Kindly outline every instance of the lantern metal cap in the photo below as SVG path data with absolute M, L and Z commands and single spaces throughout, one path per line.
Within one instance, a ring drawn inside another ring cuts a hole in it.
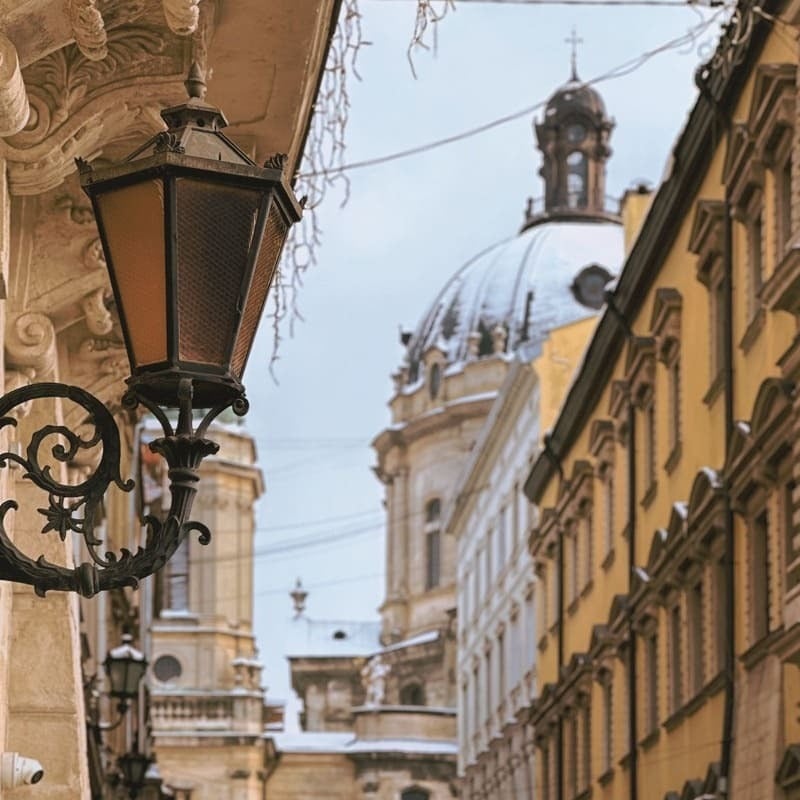
M 127 162 L 138 161 L 158 153 L 169 152 L 219 161 L 229 164 L 239 164 L 255 166 L 254 162 L 220 131 L 228 125 L 228 121 L 221 110 L 205 101 L 206 87 L 204 76 L 197 63 L 193 63 L 184 85 L 188 96 L 186 102 L 161 110 L 161 116 L 167 126 L 167 130 L 157 134 L 129 156 Z
M 110 650 L 107 655 L 106 662 L 127 660 L 138 662 L 145 662 L 146 658 L 144 654 L 132 645 L 133 637 L 129 632 L 122 635 L 122 644 Z

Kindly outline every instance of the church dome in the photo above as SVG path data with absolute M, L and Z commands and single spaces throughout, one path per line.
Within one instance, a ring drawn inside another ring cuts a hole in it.
M 621 225 L 612 221 L 599 219 L 583 221 L 554 221 L 536 225 L 483 251 L 466 263 L 444 286 L 412 335 L 404 339 L 407 345 L 407 382 L 413 384 L 423 377 L 420 368 L 424 354 L 434 345 L 443 352 L 448 366 L 498 353 L 498 338 L 503 353 L 511 354 L 524 348 L 526 358 L 534 357 L 549 330 L 590 315 L 602 306 L 604 287 L 618 271 L 623 259 L 623 234 Z
M 545 110 L 545 118 L 554 117 L 566 117 L 573 114 L 606 117 L 606 107 L 600 94 L 592 87 L 581 82 L 577 78 L 573 78 L 554 93 L 548 101 Z

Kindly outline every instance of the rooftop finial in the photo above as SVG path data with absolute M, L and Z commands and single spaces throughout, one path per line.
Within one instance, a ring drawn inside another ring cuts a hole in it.
M 577 68 L 577 45 L 583 43 L 583 39 L 577 36 L 576 29 L 573 25 L 570 37 L 569 37 L 564 41 L 571 45 L 571 81 L 578 81 Z
M 308 595 L 307 591 L 303 589 L 301 580 L 298 576 L 296 580 L 295 589 L 289 594 L 293 601 L 295 614 L 296 617 L 301 617 L 305 609 L 306 604 L 305 602 Z
M 188 76 L 184 83 L 187 93 L 191 99 L 195 99 L 204 100 L 207 88 L 202 70 L 197 62 L 193 62 L 190 68 Z

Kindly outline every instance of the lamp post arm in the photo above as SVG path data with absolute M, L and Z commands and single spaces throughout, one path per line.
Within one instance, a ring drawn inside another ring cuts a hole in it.
M 144 547 L 139 546 L 135 552 L 123 547 L 119 553 L 98 551 L 104 542 L 94 535 L 95 520 L 107 489 L 113 484 L 125 492 L 134 489 L 134 481 L 122 479 L 120 473 L 121 451 L 119 429 L 112 415 L 102 402 L 81 388 L 57 383 L 43 383 L 19 388 L 0 398 L 0 430 L 18 425 L 10 411 L 37 399 L 48 398 L 67 399 L 83 407 L 93 428 L 89 435 L 82 436 L 63 425 L 45 425 L 33 433 L 24 455 L 10 451 L 0 454 L 0 469 L 14 463 L 25 469 L 23 476 L 48 493 L 48 507 L 36 509 L 47 520 L 41 533 L 56 532 L 63 542 L 69 532 L 83 537 L 91 559 L 72 568 L 50 563 L 43 555 L 34 560 L 17 548 L 6 531 L 6 515 L 19 507 L 14 499 L 0 503 L 0 579 L 30 584 L 41 597 L 49 590 L 75 591 L 87 597 L 108 589 L 132 586 L 164 566 L 191 531 L 198 531 L 200 544 L 209 544 L 212 535 L 204 524 L 189 519 L 199 479 L 198 469 L 204 458 L 217 452 L 218 445 L 204 436 L 210 422 L 231 404 L 236 413 L 246 413 L 247 404 L 245 399 L 210 410 L 194 432 L 192 424 L 192 381 L 184 380 L 179 387 L 179 420 L 176 431 L 162 410 L 133 392 L 128 392 L 122 403 L 131 409 L 140 403 L 152 412 L 161 425 L 165 435 L 150 443 L 149 448 L 167 461 L 171 498 L 170 507 L 164 521 L 150 515 L 144 520 L 147 530 Z M 50 459 L 68 465 L 80 452 L 102 445 L 102 455 L 96 468 L 85 481 L 73 485 L 62 483 L 54 477 L 50 464 L 42 464 L 41 456 L 50 437 L 57 437 L 50 449 Z

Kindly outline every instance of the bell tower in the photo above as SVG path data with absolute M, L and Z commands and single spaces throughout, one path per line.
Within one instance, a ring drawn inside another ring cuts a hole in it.
M 608 219 L 609 213 L 605 208 L 605 191 L 606 163 L 611 154 L 609 139 L 615 123 L 607 114 L 603 100 L 595 89 L 581 82 L 577 75 L 576 46 L 581 41 L 573 30 L 571 38 L 565 40 L 572 45 L 571 74 L 570 80 L 556 91 L 547 103 L 542 121 L 535 124 L 535 131 L 539 148 L 543 156 L 543 163 L 540 173 L 545 180 L 544 218 L 551 219 L 555 216 L 578 217 L 582 218 L 596 216 Z

